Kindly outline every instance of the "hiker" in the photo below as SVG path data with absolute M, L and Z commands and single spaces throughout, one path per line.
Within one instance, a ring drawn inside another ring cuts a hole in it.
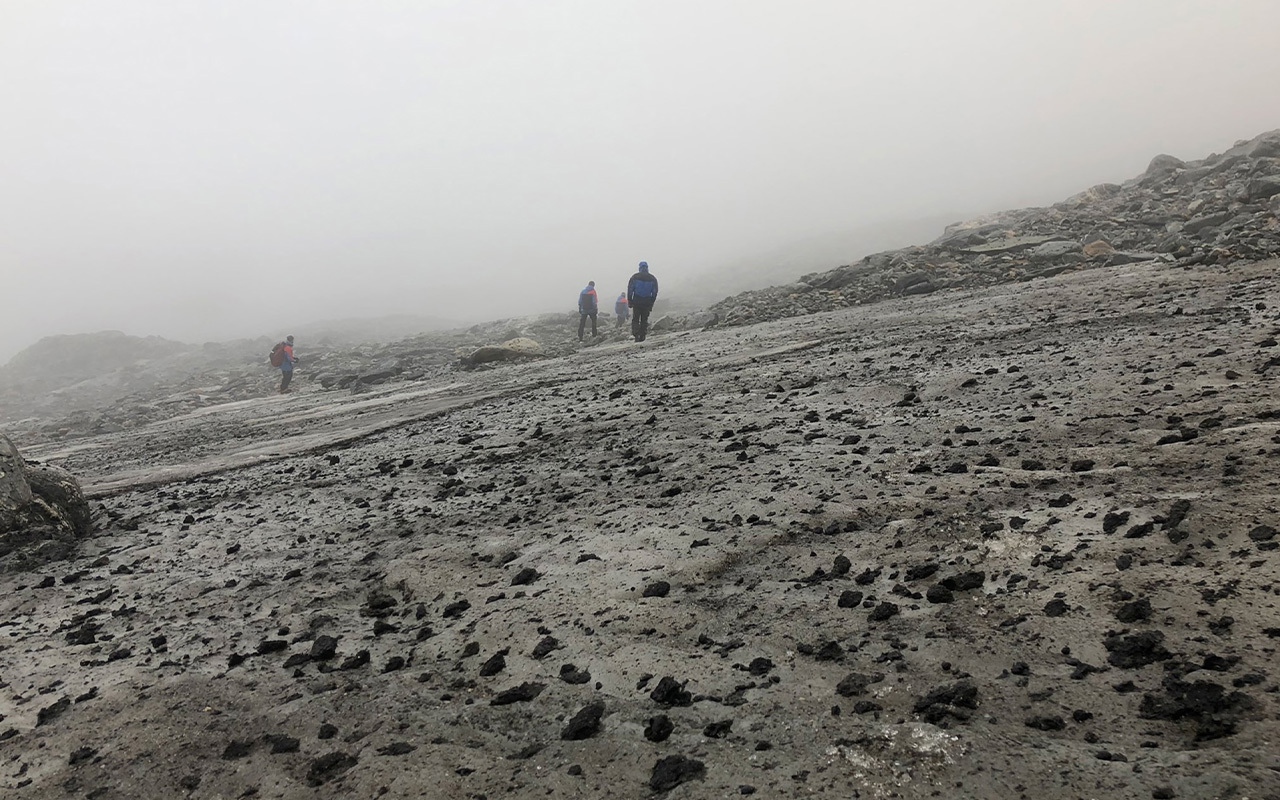
M 658 294 L 658 281 L 649 271 L 649 267 L 646 261 L 640 261 L 638 267 L 638 271 L 629 280 L 626 298 L 632 313 L 632 333 L 636 342 L 643 342 L 647 336 L 648 319 Z
M 280 369 L 282 373 L 281 385 L 279 390 L 281 394 L 288 392 L 296 359 L 293 350 L 294 336 L 288 335 L 285 340 L 276 344 L 270 355 L 270 362 L 272 366 Z
M 597 329 L 598 300 L 594 281 L 589 281 L 588 285 L 581 292 L 578 299 L 578 309 L 580 316 L 580 320 L 578 328 L 578 341 L 583 342 L 586 319 L 590 317 L 593 337 L 598 336 Z
M 628 320 L 630 315 L 626 292 L 621 292 L 615 303 L 615 312 L 617 316 L 616 328 L 622 328 Z

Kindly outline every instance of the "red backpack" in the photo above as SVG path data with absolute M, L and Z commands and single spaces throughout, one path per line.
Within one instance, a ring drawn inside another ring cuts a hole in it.
M 287 343 L 283 341 L 276 344 L 269 355 L 269 360 L 272 367 L 279 367 L 283 364 L 285 357 L 284 349 Z

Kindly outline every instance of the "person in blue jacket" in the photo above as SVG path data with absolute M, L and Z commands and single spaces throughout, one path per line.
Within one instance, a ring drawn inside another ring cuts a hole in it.
M 658 281 L 649 271 L 649 267 L 646 261 L 640 261 L 638 267 L 638 271 L 629 279 L 627 291 L 627 300 L 632 312 L 632 333 L 636 342 L 643 342 L 647 335 L 649 315 L 658 295 Z
M 629 307 L 625 290 L 619 296 L 615 302 L 615 312 L 617 319 L 616 328 L 622 328 L 627 322 L 630 316 Z
M 590 316 L 593 337 L 597 336 L 597 324 L 598 300 L 594 281 L 589 281 L 588 285 L 580 293 L 578 300 L 578 307 L 580 318 L 578 329 L 578 340 L 583 342 L 586 320 Z

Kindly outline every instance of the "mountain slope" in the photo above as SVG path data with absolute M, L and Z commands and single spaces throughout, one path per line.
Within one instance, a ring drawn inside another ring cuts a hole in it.
M 1241 142 L 1224 153 L 1188 163 L 1167 155 L 1157 156 L 1143 174 L 1124 183 L 1097 185 L 1050 207 L 1006 211 L 950 226 L 930 244 L 879 253 L 829 271 L 805 276 L 797 283 L 729 297 L 712 306 L 722 324 L 739 325 L 956 287 L 976 287 L 1056 275 L 1066 271 L 1154 260 L 1187 265 L 1266 259 L 1280 254 L 1280 129 Z

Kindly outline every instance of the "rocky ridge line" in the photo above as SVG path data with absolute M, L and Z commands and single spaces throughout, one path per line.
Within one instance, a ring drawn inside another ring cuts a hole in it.
M 1280 129 L 1238 143 L 1224 153 L 1188 163 L 1169 155 L 1157 155 L 1143 174 L 1122 184 L 1101 183 L 1050 207 L 1005 211 L 949 226 L 941 237 L 928 244 L 869 255 L 852 264 L 805 276 L 794 284 L 738 294 L 710 307 L 720 325 L 741 325 L 825 311 L 950 288 L 972 288 L 1049 277 L 1068 271 L 1151 261 L 1182 265 L 1213 264 L 1262 260 L 1280 255 Z

